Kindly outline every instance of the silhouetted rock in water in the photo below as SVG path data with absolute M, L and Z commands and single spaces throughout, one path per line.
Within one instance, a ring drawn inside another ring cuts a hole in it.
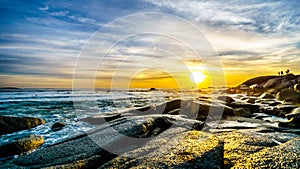
M 5 157 L 15 155 L 19 155 L 19 154 L 33 150 L 37 148 L 44 143 L 44 138 L 41 136 L 30 135 L 25 137 L 24 137 L 16 141 L 6 144 L 0 146 L 0 157 Z
M 299 168 L 300 164 L 300 159 L 299 161 L 300 153 L 300 139 L 298 138 L 276 146 L 268 148 L 262 150 L 245 157 L 240 160 L 239 159 L 233 167 L 234 168 L 286 168 Z
M 267 93 L 263 93 L 259 98 L 260 99 L 275 99 L 275 96 L 272 95 Z
M 45 121 L 39 118 L 29 117 L 22 117 L 8 116 L 4 116 L 0 115 L 0 135 L 5 134 L 12 133 L 18 131 L 32 128 L 45 123 Z
M 229 96 L 218 96 L 217 99 L 220 100 L 224 101 L 226 105 L 230 105 L 233 101 L 234 103 L 234 99 Z
M 0 89 L 12 89 L 12 90 L 16 89 L 20 89 L 21 88 L 13 87 L 1 87 Z
M 300 103 L 300 93 L 296 92 L 291 89 L 285 89 L 283 90 L 278 93 L 277 93 L 276 97 L 279 101 L 280 100 L 288 102 Z
M 249 109 L 247 108 L 235 108 L 234 110 L 234 114 L 235 116 L 250 117 L 251 115 L 251 113 Z
M 51 128 L 53 130 L 58 131 L 56 130 L 61 130 L 65 125 L 66 127 L 66 124 L 62 122 L 57 122 L 53 124 Z
M 151 88 L 148 90 L 153 91 L 157 91 L 157 89 L 155 88 Z
M 116 158 L 100 167 L 101 168 L 114 168 L 117 166 L 120 168 L 186 168 L 222 168 L 223 162 L 223 145 L 216 136 L 204 132 L 196 131 L 182 131 L 177 128 L 169 130 L 167 135 L 160 135 L 150 141 L 140 148 L 126 153 Z

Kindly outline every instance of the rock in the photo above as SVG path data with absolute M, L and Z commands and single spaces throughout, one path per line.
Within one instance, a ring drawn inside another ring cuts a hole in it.
M 263 88 L 268 89 L 274 88 L 279 84 L 281 83 L 282 78 L 280 77 L 276 78 L 270 79 L 263 85 Z
M 53 124 L 51 128 L 53 130 L 57 130 L 55 131 L 62 129 L 65 125 L 66 127 L 66 124 L 62 122 L 57 122 Z
M 300 92 L 300 82 L 299 84 L 295 84 L 294 87 L 294 91 L 299 92 Z
M 158 136 L 158 137 L 153 139 L 146 144 L 140 148 L 124 154 L 114 159 L 99 168 L 116 168 L 114 167 L 123 168 L 210 168 L 215 169 L 222 168 L 223 160 L 223 145 L 221 141 L 215 136 L 204 132 L 197 131 L 193 131 L 181 132 L 177 134 L 175 128 L 174 131 L 169 131 L 169 134 L 163 137 Z
M 229 105 L 235 100 L 229 96 L 218 96 L 217 98 L 218 100 L 225 101 L 225 105 Z
M 234 110 L 234 114 L 235 116 L 250 117 L 251 113 L 249 109 L 247 108 L 235 108 Z
M 44 138 L 41 136 L 30 135 L 28 136 L 23 138 L 19 140 L 6 144 L 0 146 L 0 157 L 5 157 L 14 155 L 18 155 L 22 153 L 27 152 L 31 150 L 33 150 L 37 148 L 44 143 Z
M 238 102 L 234 102 L 229 105 L 233 108 L 247 108 L 252 112 L 250 113 L 254 113 L 258 112 L 258 111 L 260 107 L 261 106 L 253 104 L 247 103 Z
M 294 109 L 293 110 L 291 113 L 284 115 L 290 120 L 287 122 L 281 122 L 277 125 L 280 127 L 298 128 L 300 128 L 300 107 Z
M 0 135 L 5 134 L 12 133 L 18 131 L 32 128 L 45 123 L 45 121 L 39 118 L 29 117 L 22 117 L 8 116 L 4 116 L 0 115 Z
M 157 91 L 157 89 L 155 88 L 150 88 L 149 91 Z
M 193 119 L 203 119 L 203 116 L 209 116 L 209 118 L 218 118 L 224 116 L 233 116 L 233 109 L 230 107 L 222 104 L 216 103 L 210 103 L 198 101 L 186 101 L 182 103 L 181 112 L 182 115 L 186 115 L 188 118 Z
M 294 79 L 298 76 L 296 76 L 293 74 L 288 74 L 284 76 L 284 79 L 289 80 L 289 81 Z
M 257 101 L 256 100 L 255 98 L 248 98 L 244 101 L 247 103 L 251 103 L 253 104 Z
M 262 99 L 264 100 L 260 100 L 261 105 L 262 104 L 266 104 L 270 106 L 276 106 L 282 103 L 280 102 L 279 102 L 274 99 Z
M 237 161 L 233 168 L 299 168 L 300 164 L 299 158 L 300 156 L 300 139 L 298 138 L 299 139 L 294 139 L 285 143 L 269 148 L 267 148 L 252 154 L 241 159 Z
M 292 112 L 285 115 L 289 120 L 292 118 L 294 118 L 300 121 L 300 107 L 298 107 L 294 109 L 291 111 Z
M 288 88 L 292 86 L 291 82 L 287 80 L 284 80 L 275 88 L 279 90 Z
M 279 127 L 294 128 L 300 128 L 299 119 L 297 120 L 293 118 L 292 118 L 287 122 L 279 122 L 278 125 Z
M 250 132 L 235 131 L 231 132 L 224 132 L 220 133 L 217 135 L 220 139 L 224 140 L 224 168 L 229 168 L 234 165 L 240 160 L 248 156 L 265 148 L 270 147 L 277 145 L 274 141 L 255 132 L 254 133 Z
M 296 103 L 300 103 L 300 93 L 298 93 L 294 91 L 291 89 L 285 89 L 283 90 L 278 93 L 277 93 L 276 97 L 278 100 L 287 101 L 291 101 Z
M 155 106 L 154 109 L 155 110 L 157 114 L 166 114 L 171 111 L 177 109 L 179 109 L 181 106 L 183 100 L 179 99 L 174 99 L 176 100 L 172 100 L 168 102 Z M 146 113 L 148 114 L 150 113 L 145 112 L 146 115 Z
M 277 109 L 281 111 L 285 114 L 291 113 L 290 112 L 294 109 L 298 107 L 299 106 L 288 104 L 280 104 L 276 106 L 276 110 Z
M 259 98 L 260 99 L 275 99 L 275 96 L 272 95 L 267 93 L 263 93 Z

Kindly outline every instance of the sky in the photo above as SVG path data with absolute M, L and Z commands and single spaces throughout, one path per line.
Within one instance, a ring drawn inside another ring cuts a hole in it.
M 255 0 L 241 1 L 205 0 L 125 0 L 102 0 L 36 1 L 0 0 L 0 87 L 64 88 L 77 87 L 89 87 L 93 86 L 107 88 L 111 87 L 122 88 L 130 87 L 134 88 L 149 87 L 167 88 L 172 87 L 188 87 L 229 86 L 234 86 L 252 77 L 263 75 L 277 75 L 278 71 L 289 69 L 294 74 L 300 74 L 300 2 L 296 0 L 288 0 L 284 1 L 270 0 L 263 1 Z M 202 82 L 196 85 L 190 76 L 200 71 L 207 78 Z

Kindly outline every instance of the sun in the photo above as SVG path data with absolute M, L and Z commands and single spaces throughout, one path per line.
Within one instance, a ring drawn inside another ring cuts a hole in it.
M 202 72 L 198 71 L 193 71 L 190 75 L 190 79 L 195 83 L 197 84 L 203 82 L 204 81 L 206 77 Z

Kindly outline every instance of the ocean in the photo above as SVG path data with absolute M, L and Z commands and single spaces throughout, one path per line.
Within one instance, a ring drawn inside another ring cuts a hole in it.
M 75 90 L 69 89 L 0 89 L 0 115 L 40 117 L 46 121 L 46 123 L 31 129 L 15 132 L 10 134 L 2 135 L 0 138 L 0 145 L 12 141 L 29 134 L 36 134 L 44 137 L 45 141 L 42 147 L 54 144 L 93 128 L 93 125 L 80 121 L 83 118 L 94 115 L 107 112 L 122 111 L 139 107 L 158 104 L 174 98 L 195 98 L 199 96 L 199 92 L 191 91 L 181 92 L 177 90 L 168 89 L 164 90 L 155 90 L 151 91 L 148 89 L 132 89 L 128 90 L 122 89 L 113 90 L 109 89 L 99 89 L 93 90 L 79 89 Z M 67 124 L 62 130 L 56 131 L 52 131 L 51 126 L 57 122 L 63 122 Z

